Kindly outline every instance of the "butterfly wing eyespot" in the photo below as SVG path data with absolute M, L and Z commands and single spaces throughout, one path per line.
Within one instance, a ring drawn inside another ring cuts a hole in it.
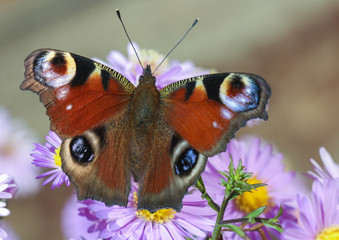
M 73 57 L 67 52 L 63 52 L 49 51 L 47 52 L 42 52 L 35 58 L 34 63 L 34 74 L 35 78 L 41 83 L 46 85 L 52 88 L 56 88 L 61 87 L 72 82 L 76 75 L 76 64 Z
M 175 168 L 175 173 L 179 176 L 186 175 L 190 173 L 193 169 L 197 162 L 199 152 L 192 148 L 190 148 L 182 152 L 182 153 L 174 164 Z
M 86 163 L 91 162 L 94 158 L 94 152 L 91 146 L 86 138 L 81 136 L 76 136 L 78 137 L 73 138 L 71 142 L 70 143 L 70 152 L 72 157 L 76 162 L 81 163 Z
M 169 153 L 171 157 L 172 167 L 174 169 L 174 173 L 178 176 L 182 178 L 189 177 L 190 174 L 195 175 L 197 178 L 199 175 L 193 172 L 197 169 L 203 169 L 205 165 L 206 161 L 206 157 L 193 148 L 192 147 L 186 140 L 182 139 L 181 139 L 175 143 L 174 142 L 173 151 Z M 194 183 L 196 179 L 190 181 Z M 178 137 L 172 137 L 174 138 L 178 138 Z
M 260 85 L 257 84 L 254 79 L 247 76 L 242 76 L 235 74 L 231 74 L 225 78 L 222 84 L 220 85 L 219 96 L 223 104 L 229 109 L 234 112 L 242 112 L 257 108 L 259 104 L 259 100 L 261 96 L 261 92 Z

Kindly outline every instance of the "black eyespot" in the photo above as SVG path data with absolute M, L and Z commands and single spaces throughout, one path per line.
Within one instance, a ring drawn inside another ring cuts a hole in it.
M 75 160 L 76 161 L 80 163 L 87 163 L 93 160 L 94 156 L 94 153 L 92 148 L 90 144 L 86 138 L 82 136 L 78 136 L 78 137 L 73 138 L 71 142 L 70 143 L 70 151 L 72 156 Z
M 56 54 L 51 61 L 52 64 L 56 66 L 65 65 L 66 63 L 65 57 L 60 53 L 56 53 Z
M 232 78 L 231 85 L 232 89 L 236 90 L 240 90 L 244 88 L 244 84 L 241 77 L 236 75 L 237 76 L 233 76 Z
M 190 173 L 196 164 L 198 159 L 199 153 L 199 152 L 192 148 L 189 148 L 189 149 L 181 153 L 178 159 L 175 163 L 175 171 L 177 175 L 186 175 Z

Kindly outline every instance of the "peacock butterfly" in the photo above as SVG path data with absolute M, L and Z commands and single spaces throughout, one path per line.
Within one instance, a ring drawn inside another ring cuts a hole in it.
M 228 142 L 239 128 L 245 125 L 248 120 L 255 118 L 267 119 L 265 108 L 270 95 L 270 86 L 258 75 L 243 73 L 225 73 L 204 75 L 189 78 L 170 84 L 159 90 L 155 86 L 156 81 L 148 64 L 136 87 L 127 79 L 116 71 L 98 62 L 72 53 L 50 49 L 39 49 L 30 54 L 25 61 L 25 79 L 21 85 L 22 90 L 30 90 L 38 94 L 45 107 L 51 123 L 51 130 L 55 131 L 63 140 L 60 151 L 63 171 L 67 174 L 76 187 L 79 200 L 89 198 L 99 200 L 109 206 L 114 205 L 126 206 L 131 188 L 131 179 L 139 183 L 138 196 L 138 208 L 153 211 L 162 208 L 172 208 L 180 212 L 182 199 L 190 186 L 194 184 L 205 166 L 207 158 L 225 150 Z

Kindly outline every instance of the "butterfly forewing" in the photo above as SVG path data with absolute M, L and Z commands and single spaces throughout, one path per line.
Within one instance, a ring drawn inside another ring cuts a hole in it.
M 55 131 L 61 137 L 73 136 L 84 132 L 89 129 L 93 128 L 110 118 L 116 118 L 119 114 L 126 106 L 134 88 L 132 84 L 120 74 L 109 68 L 104 69 L 99 67 L 103 65 L 86 58 L 70 53 L 56 50 L 46 49 L 42 49 L 34 52 L 26 59 L 25 64 L 26 70 L 25 74 L 26 78 L 21 85 L 21 89 L 29 89 L 39 94 L 42 102 L 45 106 L 51 122 L 51 129 Z
M 225 151 L 227 144 L 239 128 L 245 125 L 248 120 L 255 118 L 267 119 L 267 114 L 265 110 L 270 94 L 270 87 L 262 78 L 254 74 L 236 73 L 223 73 L 200 76 L 180 81 L 167 86 L 160 90 L 161 96 L 166 108 L 169 124 L 185 139 L 197 150 L 207 156 L 212 156 L 220 152 Z

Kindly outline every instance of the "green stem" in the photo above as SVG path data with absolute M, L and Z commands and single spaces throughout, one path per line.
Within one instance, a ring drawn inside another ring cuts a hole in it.
M 221 211 L 220 210 L 220 206 L 216 203 L 213 200 L 209 195 L 206 190 L 204 183 L 201 177 L 201 175 L 194 186 L 201 192 L 202 196 L 202 198 L 208 201 L 208 205 L 214 210 L 217 212 Z
M 248 221 L 250 218 L 245 217 L 243 218 L 232 219 L 224 220 L 220 221 L 219 224 L 238 223 L 240 222 L 243 223 L 248 223 Z M 267 218 L 253 218 L 256 224 L 257 223 L 262 223 L 267 222 L 271 219 Z
M 222 203 L 220 207 L 220 211 L 218 213 L 215 226 L 212 237 L 212 240 L 217 240 L 220 234 L 222 226 L 220 226 L 219 222 L 223 219 L 225 211 L 226 208 L 229 202 L 231 195 L 232 192 L 226 189 L 225 192 L 225 194 Z

